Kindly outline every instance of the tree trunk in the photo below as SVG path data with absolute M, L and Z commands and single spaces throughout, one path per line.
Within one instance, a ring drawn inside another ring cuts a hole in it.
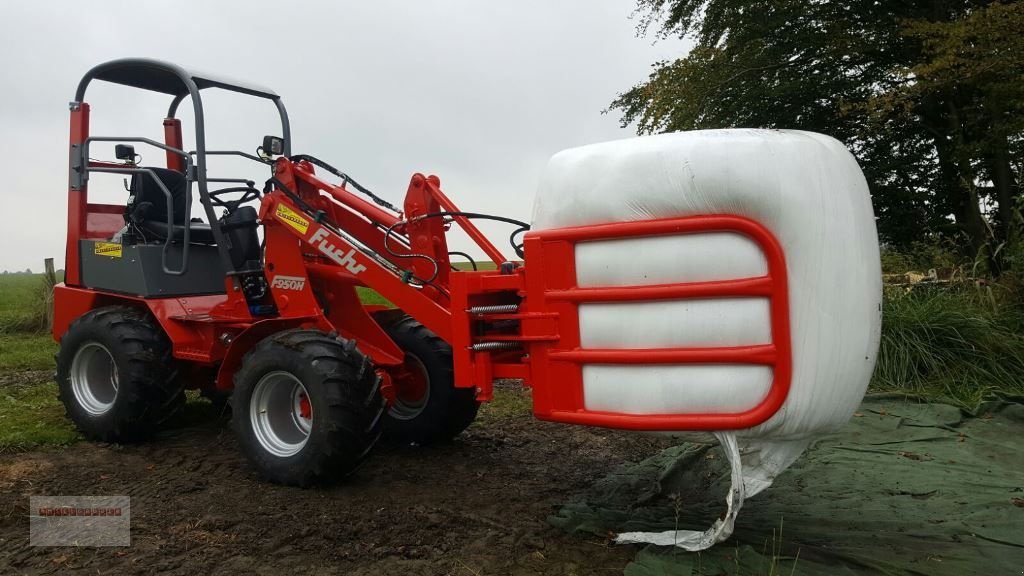
M 946 134 L 937 134 L 934 141 L 938 158 L 939 170 L 944 190 L 954 209 L 954 215 L 959 228 L 967 234 L 972 258 L 976 259 L 984 253 L 992 238 L 992 232 L 982 212 L 976 187 L 976 177 L 969 158 L 959 111 L 951 93 L 941 106 L 930 107 L 935 116 L 933 125 L 945 127 Z M 995 274 L 999 272 L 990 250 L 985 260 L 989 272 Z
M 1014 175 L 1010 162 L 1008 150 L 1009 144 L 1004 135 L 999 140 L 996 150 L 989 155 L 988 163 L 993 185 L 994 193 L 998 206 L 998 241 L 1003 242 L 1009 240 L 1012 225 L 1017 201 L 1020 195 L 1019 185 Z
M 962 174 L 963 163 L 956 161 L 954 149 L 946 138 L 936 137 L 935 144 L 943 192 L 952 208 L 958 228 L 966 234 L 968 239 L 970 256 L 975 257 L 983 250 L 989 239 L 987 226 L 981 213 L 977 195 L 972 183 L 968 181 L 970 174 Z

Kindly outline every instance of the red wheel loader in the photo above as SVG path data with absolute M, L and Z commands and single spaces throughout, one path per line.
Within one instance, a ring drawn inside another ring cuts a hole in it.
M 199 389 L 210 398 L 230 398 L 233 425 L 245 455 L 258 472 L 273 482 L 299 486 L 343 476 L 354 469 L 384 433 L 406 442 L 426 443 L 455 437 L 473 421 L 480 403 L 490 400 L 495 379 L 516 379 L 533 388 L 534 415 L 546 420 L 637 430 L 703 430 L 750 427 L 768 419 L 786 399 L 789 367 L 784 265 L 778 245 L 766 230 L 749 221 L 729 216 L 645 221 L 529 232 L 525 222 L 459 210 L 442 191 L 438 177 L 413 174 L 402 206 L 392 205 L 314 155 L 292 153 L 289 120 L 280 96 L 267 88 L 189 71 L 175 65 L 147 59 L 121 59 L 96 66 L 83 76 L 71 105 L 66 278 L 55 290 L 54 338 L 60 341 L 56 379 L 68 416 L 88 438 L 124 443 L 145 437 L 184 404 L 184 389 Z M 717 295 L 771 296 L 775 346 L 650 350 L 580 349 L 577 307 L 583 304 Z M 736 230 L 758 241 L 768 258 L 771 273 L 756 279 L 637 287 L 579 288 L 575 283 L 573 246 L 590 240 L 706 231 Z M 758 406 L 740 413 L 641 415 L 587 410 L 582 397 L 582 364 L 710 363 L 730 361 L 773 365 L 776 381 Z M 161 142 L 141 136 L 91 135 L 86 91 L 94 80 L 166 94 L 170 99 Z M 280 114 L 281 136 L 267 136 L 255 152 L 207 149 L 202 95 L 205 90 L 224 90 L 268 101 Z M 445 231 L 459 225 L 495 265 L 491 270 L 456 270 L 452 265 Z M 89 179 L 92 173 L 116 173 L 131 179 L 123 203 L 90 203 Z M 265 186 L 232 174 L 208 174 L 207 159 L 225 154 L 244 158 L 267 169 Z M 514 257 L 503 254 L 472 223 L 482 217 L 511 224 Z M 177 111 L 182 104 L 192 107 L 195 150 L 186 150 Z M 393 308 L 362 304 L 356 287 L 369 287 L 394 304 Z M 135 145 L 163 151 L 164 165 L 139 165 Z M 114 160 L 95 160 L 90 150 L 97 143 L 114 144 Z M 194 198 L 200 202 L 205 221 L 191 217 Z

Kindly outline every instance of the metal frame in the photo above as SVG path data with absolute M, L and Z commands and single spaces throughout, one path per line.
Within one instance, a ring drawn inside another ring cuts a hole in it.
M 90 162 L 88 158 L 89 143 L 93 141 L 112 141 L 141 142 L 161 148 L 168 152 L 185 158 L 186 174 L 190 187 L 187 209 L 191 210 L 191 181 L 196 182 L 202 204 L 224 266 L 230 276 L 237 272 L 233 267 L 224 233 L 219 224 L 208 186 L 209 182 L 224 180 L 206 178 L 206 159 L 209 154 L 234 154 L 262 162 L 259 158 L 242 152 L 230 151 L 207 151 L 205 139 L 205 122 L 200 90 L 208 88 L 217 88 L 266 99 L 273 101 L 281 119 L 285 155 L 290 154 L 290 124 L 286 110 L 277 93 L 258 86 L 231 81 L 202 73 L 191 72 L 174 64 L 150 59 L 130 58 L 110 61 L 96 66 L 85 74 L 78 85 L 71 107 L 74 123 L 76 113 L 86 115 L 78 120 L 78 127 L 73 126 L 70 159 L 70 193 L 77 193 L 86 196 L 89 171 L 131 173 L 132 169 Z M 176 121 L 175 115 L 180 104 L 187 97 L 191 98 L 194 115 L 196 151 L 188 153 L 176 147 L 140 137 L 95 137 L 88 134 L 88 105 L 84 103 L 87 89 L 94 79 L 173 95 L 165 124 Z M 191 225 L 187 216 L 184 222 L 184 249 L 181 270 L 172 270 L 167 266 L 165 249 L 163 268 L 167 274 L 181 275 L 188 269 L 188 246 Z M 87 199 L 80 202 L 69 201 L 69 211 L 88 207 Z M 68 237 L 68 262 L 79 238 Z M 70 281 L 77 281 L 77 266 L 75 266 Z M 168 203 L 171 211 L 169 193 L 161 183 L 160 187 L 168 196 Z M 74 217 L 80 222 L 82 217 L 69 215 L 69 224 Z M 169 219 L 173 220 L 173 212 L 169 211 Z M 75 132 L 81 135 L 76 143 Z
M 190 156 L 182 150 L 168 146 L 145 137 L 102 137 L 90 136 L 80 145 L 72 148 L 79 150 L 77 162 L 73 151 L 72 166 L 72 189 L 82 190 L 87 184 L 89 172 L 132 174 L 148 174 L 164 194 L 166 199 L 168 218 L 173 220 L 173 196 L 166 186 L 151 169 L 140 167 L 89 166 L 89 146 L 91 142 L 140 142 L 160 148 L 184 158 L 186 163 L 186 174 L 191 171 L 192 165 Z M 182 263 L 180 269 L 172 270 L 167 264 L 167 258 L 173 242 L 173 234 L 168 235 L 163 245 L 161 266 L 165 274 L 180 276 L 186 274 L 189 251 L 191 226 L 186 222 L 183 237 Z M 187 213 L 191 214 L 191 190 L 189 190 L 185 209 Z
M 780 409 L 788 396 L 792 372 L 792 359 L 787 276 L 784 253 L 779 242 L 767 228 L 750 219 L 733 215 L 709 215 L 567 228 L 527 233 L 524 240 L 527 259 L 545 273 L 528 279 L 525 297 L 532 315 L 550 314 L 557 320 L 531 336 L 544 343 L 530 348 L 530 361 L 534 391 L 534 412 L 539 418 L 569 423 L 638 430 L 717 430 L 750 428 L 766 421 Z M 770 300 L 771 343 L 747 346 L 646 349 L 583 349 L 580 344 L 579 305 L 591 302 L 625 302 L 720 297 L 762 297 Z M 585 408 L 582 373 L 583 364 L 700 364 L 759 364 L 773 367 L 773 379 L 766 396 L 752 408 L 738 413 L 632 414 L 592 411 Z M 576 283 L 575 248 L 578 242 L 622 238 L 734 231 L 751 239 L 760 247 L 768 266 L 764 276 L 726 280 L 653 285 L 580 288 Z

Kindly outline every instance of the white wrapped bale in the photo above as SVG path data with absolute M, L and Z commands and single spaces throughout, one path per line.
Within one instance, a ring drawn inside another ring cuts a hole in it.
M 762 490 L 797 458 L 812 438 L 839 429 L 859 405 L 873 370 L 880 336 L 881 285 L 878 241 L 869 193 L 858 164 L 841 143 L 829 137 L 808 132 L 763 130 L 715 130 L 660 135 L 603 143 L 564 151 L 551 158 L 534 205 L 533 230 L 707 215 L 733 215 L 747 218 L 767 228 L 781 244 L 786 264 L 792 368 L 788 397 L 774 416 L 756 427 L 715 433 L 735 466 L 729 514 L 707 532 L 620 535 L 622 541 L 653 541 L 701 550 L 727 537 L 743 499 Z M 643 302 L 585 303 L 578 308 L 581 348 L 624 349 L 743 346 L 772 343 L 769 301 L 756 296 Z M 629 414 L 734 413 L 754 407 L 764 399 L 773 377 L 770 366 L 738 364 L 643 364 L 582 366 L 585 409 Z M 584 242 L 576 245 L 576 282 L 582 288 L 728 280 L 765 275 L 767 264 L 759 245 L 741 234 L 726 231 Z

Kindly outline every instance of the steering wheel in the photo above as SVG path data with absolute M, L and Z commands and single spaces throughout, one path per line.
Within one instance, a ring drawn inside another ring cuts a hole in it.
M 239 186 L 237 187 L 231 187 L 209 192 L 211 203 L 215 206 L 224 208 L 230 213 L 235 211 L 240 205 L 259 198 L 261 193 L 259 190 L 251 186 Z M 219 197 L 219 195 L 243 192 L 242 196 L 236 199 L 226 200 Z

